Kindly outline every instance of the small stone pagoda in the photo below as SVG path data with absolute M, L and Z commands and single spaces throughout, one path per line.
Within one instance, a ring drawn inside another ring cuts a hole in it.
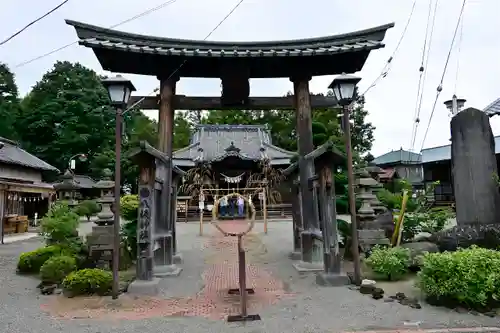
M 80 187 L 75 181 L 73 173 L 69 170 L 66 170 L 62 177 L 60 182 L 53 185 L 55 190 L 58 192 L 58 200 L 62 200 L 67 202 L 68 206 L 72 207 L 77 206 L 78 202 L 76 198 L 76 192 Z
M 380 214 L 378 219 L 372 204 L 378 202 L 377 196 L 373 192 L 374 188 L 378 188 L 379 184 L 376 180 L 372 178 L 369 172 L 365 169 L 362 169 L 357 172 L 356 186 L 357 184 L 357 193 L 356 197 L 361 200 L 361 206 L 357 212 L 357 216 L 359 228 L 358 232 L 360 248 L 361 248 L 363 252 L 368 252 L 374 245 L 381 244 L 386 245 L 390 244 L 389 238 L 390 234 L 390 229 L 389 231 L 380 224 L 387 220 L 380 217 L 384 216 Z M 389 221 L 392 225 L 392 216 Z

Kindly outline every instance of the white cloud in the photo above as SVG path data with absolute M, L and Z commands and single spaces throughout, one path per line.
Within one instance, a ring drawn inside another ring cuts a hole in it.
M 401 33 L 412 5 L 412 0 L 355 0 L 345 1 L 311 0 L 306 2 L 297 0 L 246 0 L 209 39 L 214 40 L 265 40 L 302 38 L 347 32 L 392 22 L 397 26 L 389 31 L 386 38 L 386 48 L 372 52 L 363 70 L 359 73 L 362 77 L 361 91 L 375 79 L 394 49 Z M 74 29 L 63 22 L 67 18 L 103 26 L 110 26 L 164 2 L 160 0 L 135 1 L 129 0 L 89 1 L 69 1 L 59 10 L 0 48 L 0 59 L 13 69 L 21 92 L 26 93 L 57 60 L 77 61 L 98 71 L 102 70 L 91 50 L 75 45 L 25 66 L 15 69 L 15 65 L 76 40 Z M 412 21 L 388 76 L 369 92 L 366 97 L 371 120 L 376 127 L 373 155 L 379 155 L 391 149 L 408 148 L 410 144 L 421 54 L 427 17 L 428 1 L 418 1 Z M 498 41 L 500 2 L 495 0 L 468 0 L 465 11 L 464 31 L 460 56 L 460 65 L 456 93 L 467 100 L 467 106 L 482 108 L 500 96 L 500 67 L 498 63 L 500 48 Z M 158 11 L 121 26 L 121 30 L 145 34 L 202 40 L 238 1 L 234 0 L 178 0 Z M 421 113 L 421 122 L 414 149 L 419 151 L 460 9 L 461 1 L 440 0 L 436 21 Z M 442 102 L 455 93 L 457 53 L 455 49 L 450 60 L 442 91 L 424 147 L 447 144 L 449 137 L 449 116 Z M 20 0 L 1 4 L 0 29 L 3 37 L 58 4 L 59 0 L 32 1 Z M 181 79 L 177 93 L 196 95 L 216 95 L 220 93 L 219 80 L 199 79 Z M 251 80 L 252 95 L 282 95 L 293 88 L 287 79 Z M 149 94 L 158 84 L 156 78 L 130 75 L 140 94 Z M 311 91 L 324 93 L 332 77 L 316 77 L 311 82 Z M 500 121 L 494 119 L 492 125 L 495 133 L 500 133 Z M 147 114 L 154 116 L 154 111 Z

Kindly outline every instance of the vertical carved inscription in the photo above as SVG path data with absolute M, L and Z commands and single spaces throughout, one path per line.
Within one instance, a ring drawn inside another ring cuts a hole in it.
M 152 210 L 152 189 L 147 185 L 143 185 L 139 187 L 140 206 L 139 204 L 138 232 L 139 256 L 141 258 L 149 257 L 152 255 L 151 250 L 151 232 Z
M 154 198 L 154 169 L 150 166 L 143 165 L 141 168 L 139 180 L 139 203 L 137 229 L 137 245 L 138 249 L 137 268 L 137 280 L 151 280 L 153 277 L 153 267 L 152 224 L 154 212 L 153 202 Z

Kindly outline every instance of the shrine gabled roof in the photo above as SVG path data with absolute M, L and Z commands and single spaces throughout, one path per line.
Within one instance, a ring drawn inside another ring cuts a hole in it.
M 2 137 L 0 137 L 0 163 L 4 163 L 9 164 L 16 165 L 38 170 L 59 172 L 58 169 L 24 150 L 15 142 Z
M 91 177 L 84 175 L 80 175 L 74 174 L 70 182 L 72 187 L 80 189 L 93 189 L 96 183 Z M 65 189 L 65 186 L 68 182 L 63 179 L 59 181 L 54 183 L 53 184 L 56 189 Z
M 264 158 L 270 159 L 272 165 L 288 165 L 294 153 L 283 149 L 273 145 L 271 139 L 269 131 L 265 125 L 197 125 L 196 130 L 191 139 L 190 145 L 173 153 L 173 161 L 176 166 L 193 166 L 199 162 L 211 162 L 220 161 L 230 156 L 234 156 L 244 160 L 258 161 Z
M 231 42 L 178 39 L 150 36 L 124 32 L 105 28 L 71 20 L 65 22 L 74 27 L 79 39 L 79 44 L 93 49 L 99 61 L 104 69 L 116 72 L 155 75 L 160 75 L 159 70 L 169 73 L 173 67 L 183 63 L 188 59 L 190 63 L 183 65 L 177 74 L 181 76 L 196 77 L 220 77 L 219 69 L 213 67 L 216 62 L 228 63 L 237 61 L 239 65 L 243 62 L 249 71 L 250 77 L 289 77 L 292 66 L 297 66 L 298 59 L 310 75 L 325 75 L 360 71 L 370 51 L 384 47 L 383 41 L 386 31 L 394 26 L 392 23 L 368 29 L 347 33 L 323 37 L 289 40 L 246 42 Z M 315 63 L 318 57 L 324 59 L 327 65 Z M 272 62 L 271 71 L 258 68 L 270 66 Z M 360 53 L 357 58 L 352 56 L 352 52 Z M 336 65 L 332 57 L 340 63 Z M 274 65 L 278 61 L 282 63 L 278 66 Z M 345 53 L 351 53 L 346 59 Z

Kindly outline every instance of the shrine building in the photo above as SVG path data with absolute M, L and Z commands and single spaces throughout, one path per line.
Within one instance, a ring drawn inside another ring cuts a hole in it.
M 242 189 L 248 186 L 251 175 L 262 173 L 262 162 L 268 163 L 273 169 L 284 170 L 289 166 L 293 157 L 296 153 L 283 149 L 272 144 L 271 134 L 266 125 L 223 125 L 197 125 L 191 139 L 190 145 L 173 153 L 173 163 L 180 169 L 187 171 L 200 165 L 209 164 L 212 172 L 212 178 L 206 180 L 211 188 L 222 189 L 216 194 L 220 195 L 224 194 L 223 189 Z M 275 204 L 285 204 L 287 209 L 289 205 L 287 192 L 281 190 L 281 200 Z M 193 199 L 191 210 L 196 209 L 197 198 Z

